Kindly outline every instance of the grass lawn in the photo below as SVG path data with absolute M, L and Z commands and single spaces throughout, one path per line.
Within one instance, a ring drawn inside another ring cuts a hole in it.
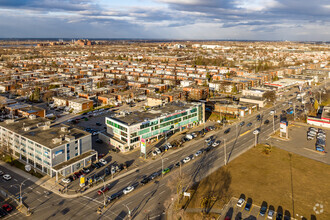
M 265 153 L 265 146 L 260 145 L 255 148 L 253 148 L 231 162 L 225 168 L 221 168 L 200 182 L 188 207 L 191 208 L 201 208 L 203 202 L 209 197 L 207 206 L 215 208 L 222 208 L 223 204 L 227 203 L 232 196 L 239 197 L 242 193 L 248 198 L 252 199 L 253 203 L 260 206 L 264 201 L 275 207 L 275 211 L 280 205 L 283 209 L 283 212 L 287 210 L 291 213 L 291 216 L 299 219 L 296 214 L 311 219 L 311 215 L 315 215 L 317 219 L 330 219 L 330 166 L 298 155 L 293 154 L 275 147 L 271 147 L 268 154 Z M 324 210 L 323 214 L 316 215 L 313 209 L 316 203 L 323 204 Z

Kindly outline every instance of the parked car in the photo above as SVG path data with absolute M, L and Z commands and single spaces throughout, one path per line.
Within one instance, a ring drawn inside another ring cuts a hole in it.
M 159 148 L 155 148 L 155 152 L 158 154 L 161 154 L 161 152 Z
M 123 190 L 123 192 L 125 195 L 133 191 L 134 190 L 134 186 L 129 186 Z
M 229 128 L 225 130 L 224 133 L 225 134 L 229 133 L 230 132 L 230 128 Z
M 244 209 L 247 211 L 250 211 L 252 204 L 253 203 L 247 202 Z
M 263 216 L 264 216 L 267 210 L 267 207 L 266 206 L 262 206 L 260 209 L 260 215 Z
M 245 200 L 242 198 L 240 198 L 237 203 L 236 205 L 239 207 L 242 207 L 243 203 L 244 205 Z
M 0 218 L 1 218 L 7 215 L 7 214 L 4 210 L 0 209 Z
M 158 172 L 156 172 L 150 175 L 150 179 L 152 180 L 158 176 L 159 175 Z
M 63 177 L 62 182 L 67 184 L 71 182 L 72 181 L 68 178 L 64 178 Z
M 273 219 L 274 211 L 273 210 L 269 210 L 268 213 L 267 218 L 269 219 Z
M 155 156 L 157 155 L 157 152 L 156 151 L 152 151 L 152 155 Z
M 11 176 L 9 174 L 5 174 L 4 176 L 3 174 L 3 179 L 7 181 L 11 180 Z
M 99 139 L 96 139 L 96 143 L 103 143 L 103 140 Z
M 244 121 L 240 123 L 240 126 L 244 126 L 245 122 Z
M 101 159 L 98 161 L 104 165 L 108 164 L 107 163 L 107 161 L 106 160 L 102 158 L 103 159 Z
M 270 121 L 269 120 L 265 120 L 264 123 L 265 124 L 269 124 Z
M 282 220 L 283 216 L 283 214 L 278 212 L 276 216 L 276 220 Z
M 253 124 L 251 122 L 247 124 L 247 127 L 249 127 Z

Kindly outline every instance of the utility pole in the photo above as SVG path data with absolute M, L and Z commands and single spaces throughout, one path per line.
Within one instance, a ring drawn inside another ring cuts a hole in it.
M 227 164 L 226 151 L 226 140 L 224 139 L 223 138 L 224 142 L 224 160 L 226 166 Z
M 22 205 L 22 186 L 24 185 L 24 181 L 25 182 L 31 178 L 27 178 L 29 179 L 25 179 L 21 184 L 16 184 L 9 186 L 11 187 L 15 185 L 18 185 L 20 188 L 20 205 Z
M 255 135 L 255 148 L 257 144 L 257 132 Z
M 273 133 L 275 133 L 275 112 L 273 115 Z
M 122 204 L 128 209 L 128 219 L 131 219 L 131 212 L 129 208 L 126 204 Z
M 164 168 L 163 165 L 164 160 L 167 160 L 169 158 L 163 158 L 159 153 L 160 158 L 161 156 L 162 166 L 162 179 L 164 174 L 163 173 Z

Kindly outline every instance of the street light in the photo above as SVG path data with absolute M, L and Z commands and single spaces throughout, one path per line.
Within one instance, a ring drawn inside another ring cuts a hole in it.
M 131 212 L 129 208 L 126 204 L 122 204 L 128 209 L 128 216 L 129 220 L 131 216 Z
M 168 159 L 169 158 L 164 158 L 159 154 L 160 157 L 162 162 L 162 178 L 164 174 L 163 173 L 164 168 L 163 167 L 163 161 Z
M 18 185 L 20 188 L 20 205 L 22 205 L 22 186 L 24 183 L 25 182 L 28 180 L 30 180 L 30 178 L 27 178 L 29 179 L 25 179 L 21 184 L 16 184 L 9 186 L 11 187 L 15 185 Z

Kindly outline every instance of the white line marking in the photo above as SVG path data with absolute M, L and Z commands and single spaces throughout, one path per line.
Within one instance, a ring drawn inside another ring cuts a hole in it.
M 83 197 L 95 202 L 100 204 L 104 204 L 103 203 L 95 199 L 91 198 L 87 196 L 83 196 Z
M 167 192 L 165 190 L 161 192 L 158 194 L 163 194 L 161 193 Z
M 13 180 L 17 182 L 19 180 L 15 179 Z
M 148 192 L 144 194 L 144 196 L 150 193 L 151 192 Z
M 41 194 L 39 191 L 36 191 L 36 193 Z
M 32 190 L 33 190 L 33 189 L 30 185 L 28 188 Z

